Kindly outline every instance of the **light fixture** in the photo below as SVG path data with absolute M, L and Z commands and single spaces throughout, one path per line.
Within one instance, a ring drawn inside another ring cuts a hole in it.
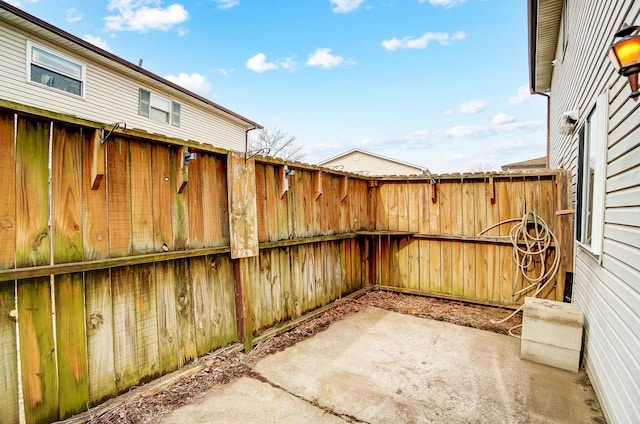
M 640 94 L 638 87 L 638 74 L 640 71 L 640 33 L 639 35 L 640 26 L 634 25 L 632 26 L 624 24 L 622 28 L 615 34 L 615 38 L 621 38 L 613 42 L 608 51 L 609 58 L 617 70 L 619 74 L 628 78 L 630 87 L 632 92 L 629 97 L 637 101 Z

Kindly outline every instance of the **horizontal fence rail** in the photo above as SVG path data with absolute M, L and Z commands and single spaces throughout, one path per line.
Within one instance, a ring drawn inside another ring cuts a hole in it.
M 251 349 L 254 338 L 277 326 L 323 308 L 341 298 L 371 285 L 509 306 L 523 301 L 511 295 L 514 275 L 510 246 L 503 237 L 509 228 L 501 227 L 479 236 L 481 230 L 500 221 L 532 211 L 549 222 L 562 241 L 554 249 L 563 255 L 563 273 L 569 268 L 570 217 L 555 212 L 565 208 L 566 175 L 559 173 L 520 176 L 500 174 L 429 178 L 371 178 L 263 157 L 251 158 L 192 143 L 187 146 L 150 135 L 117 133 L 103 143 L 101 131 L 74 121 L 63 122 L 7 109 L 0 111 L 0 180 L 4 184 L 0 204 L 0 348 L 3 360 L 0 369 L 0 407 L 3 423 L 19 422 L 21 393 L 27 423 L 49 422 L 71 416 L 146 381 L 169 372 L 213 350 L 239 341 Z M 563 278 L 559 276 L 548 298 L 561 299 Z M 196 153 L 195 160 L 185 160 L 186 153 Z

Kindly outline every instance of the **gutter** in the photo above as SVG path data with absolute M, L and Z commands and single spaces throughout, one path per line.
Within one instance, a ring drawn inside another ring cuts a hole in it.
M 529 18 L 528 22 L 529 28 L 529 41 L 528 45 L 529 49 L 529 79 L 530 93 L 533 95 L 540 95 L 547 98 L 546 139 L 546 168 L 549 169 L 550 145 L 550 131 L 551 125 L 550 120 L 551 116 L 550 114 L 551 98 L 549 94 L 537 91 L 535 87 L 536 51 L 536 35 L 538 16 L 538 0 L 528 0 L 528 14 Z

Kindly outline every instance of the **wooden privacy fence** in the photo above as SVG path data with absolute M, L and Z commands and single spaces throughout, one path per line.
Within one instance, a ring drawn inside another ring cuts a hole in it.
M 153 378 L 165 374 L 214 349 L 240 341 L 250 348 L 253 337 L 283 322 L 293 320 L 371 284 L 508 305 L 522 300 L 511 298 L 510 248 L 503 240 L 475 237 L 479 229 L 532 208 L 567 238 L 567 216 L 554 214 L 562 205 L 564 175 L 553 173 L 526 176 L 442 177 L 433 184 L 430 179 L 378 179 L 324 170 L 310 165 L 288 163 L 268 158 L 250 159 L 212 147 L 129 132 L 115 132 L 106 142 L 99 127 L 70 119 L 66 122 L 0 109 L 0 332 L 0 408 L 3 422 L 14 423 L 19 421 L 19 396 L 24 402 L 24 413 L 27 423 L 47 422 L 68 417 Z M 190 162 L 186 150 L 198 156 Z

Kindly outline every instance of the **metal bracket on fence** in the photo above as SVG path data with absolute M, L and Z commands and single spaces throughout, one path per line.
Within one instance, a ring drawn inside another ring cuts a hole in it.
M 106 127 L 103 126 L 101 129 L 100 138 L 100 143 L 103 144 L 108 141 L 108 140 L 111 136 L 115 130 L 121 128 L 121 124 L 122 126 L 122 132 L 126 131 L 126 123 L 124 122 L 117 122 L 113 124 L 112 123 L 112 127 L 105 135 Z
M 250 151 L 245 151 L 245 163 L 250 159 L 264 152 L 268 155 L 268 154 L 270 151 L 270 149 L 268 148 L 262 148 L 255 151 L 249 152 Z

